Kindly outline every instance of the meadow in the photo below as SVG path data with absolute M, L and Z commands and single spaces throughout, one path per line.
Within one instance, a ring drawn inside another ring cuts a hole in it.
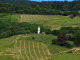
M 62 53 L 64 54 L 60 54 L 56 56 L 54 58 L 46 59 L 49 60 L 80 60 L 80 54 L 76 54 L 66 53 Z
M 71 49 L 69 48 L 57 45 L 53 44 L 55 45 L 52 45 L 52 41 L 53 39 L 57 39 L 57 36 L 56 36 L 49 34 L 50 35 L 42 34 L 36 34 L 32 33 L 34 34 L 22 35 L 22 34 L 9 37 L 9 38 L 0 39 L 0 59 L 3 60 L 74 60 L 72 59 L 79 60 L 80 58 L 80 54 L 65 53 L 64 51 L 68 52 L 67 51 Z M 44 26 L 48 26 L 49 28 L 53 30 L 56 29 L 60 29 L 61 27 L 68 26 L 76 27 L 80 27 L 80 19 L 79 21 L 80 17 L 79 16 L 72 18 L 74 19 L 69 18 L 69 16 L 53 15 L 39 15 L 21 14 L 22 15 L 18 14 L 6 14 L 8 15 L 3 17 L 7 18 L 9 18 L 7 17 L 11 18 L 11 21 L 14 22 L 28 22 L 32 24 L 33 23 L 40 24 Z M 80 53 L 80 51 L 74 51 L 74 53 Z M 71 43 L 73 46 L 73 42 L 69 41 L 67 42 Z M 5 18 L 1 18 L 0 16 L 0 19 L 4 19 Z M 34 35 L 34 40 L 32 39 L 33 37 Z M 59 53 L 60 52 L 62 53 Z
M 19 14 L 12 14 L 4 13 L 0 13 L 0 19 L 4 21 L 7 20 L 11 20 L 11 22 L 19 22 Z
M 56 39 L 58 37 L 51 35 L 40 35 L 34 34 L 36 35 L 32 34 L 30 34 L 25 36 L 21 35 L 16 35 L 8 38 L 2 39 L 0 41 L 0 49 L 1 47 L 0 52 L 0 56 L 1 58 L 0 59 L 3 60 L 7 59 L 10 60 L 10 59 L 13 60 L 44 60 L 54 57 L 54 54 L 55 56 L 58 52 L 57 51 L 61 52 L 65 50 L 69 50 L 69 48 L 63 47 L 56 45 L 52 45 L 51 43 L 52 39 Z M 32 38 L 34 35 L 35 39 L 33 42 Z M 39 38 L 43 37 L 42 38 L 42 39 Z
M 0 18 L 1 19 L 9 19 L 7 18 L 11 19 L 12 22 L 28 22 L 32 24 L 34 23 L 39 24 L 40 24 L 46 27 L 46 26 L 52 30 L 58 29 L 56 30 L 58 30 L 62 27 L 80 27 L 80 19 L 79 21 L 80 17 L 78 16 L 77 16 L 72 19 L 71 20 L 70 16 L 54 15 L 38 15 L 24 14 L 5 14 L 8 15 L 3 17 L 5 18 L 1 17 Z M 2 15 L 4 15 L 3 13 Z M 1 14 L 0 13 L 0 15 L 1 15 Z
M 71 20 L 70 16 L 66 16 L 56 15 L 32 15 L 22 14 L 21 18 L 21 22 L 28 22 L 32 23 L 41 24 L 41 25 L 49 27 L 51 30 L 58 29 L 60 29 L 62 27 L 71 27 L 69 26 L 76 27 L 80 27 L 80 19 L 79 21 L 80 17 L 78 16 L 77 16 L 72 19 Z

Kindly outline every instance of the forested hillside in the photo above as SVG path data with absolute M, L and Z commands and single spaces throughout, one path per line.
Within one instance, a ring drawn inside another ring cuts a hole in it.
M 0 0 L 0 2 L 5 3 L 17 4 L 25 4 L 29 1 L 27 0 Z
M 74 0 L 72 2 L 64 1 L 65 2 L 61 1 L 50 1 L 46 2 L 48 1 L 36 2 L 32 1 L 28 0 L 30 1 L 26 0 L 0 0 L 0 2 L 4 3 L 8 3 L 21 5 L 21 4 L 34 8 L 38 5 L 43 8 L 50 9 L 54 9 L 63 11 L 70 10 L 68 11 L 75 10 L 80 10 L 80 0 L 76 0 L 78 1 Z
M 48 15 L 62 15 L 67 16 L 73 14 L 75 16 L 79 14 L 78 11 L 72 10 L 71 11 L 65 10 L 64 12 L 60 10 L 57 10 L 57 8 L 55 9 L 48 9 L 44 7 L 40 7 L 38 4 L 35 8 L 29 6 L 28 4 L 28 6 L 24 5 L 18 5 L 8 4 L 0 3 L 0 13 L 9 13 L 13 14 L 14 13 L 27 14 L 40 14 L 45 15 L 43 14 Z M 79 9 L 78 6 L 77 8 Z M 79 3 L 78 5 L 80 5 Z M 44 3 L 45 5 L 45 2 Z M 31 2 L 31 4 L 32 4 L 32 3 Z M 44 5 L 43 4 L 43 6 L 44 6 Z M 55 6 L 55 5 L 54 4 L 54 6 Z M 63 6 L 64 6 L 64 5 L 63 4 Z M 75 7 L 75 9 L 76 9 L 76 8 Z

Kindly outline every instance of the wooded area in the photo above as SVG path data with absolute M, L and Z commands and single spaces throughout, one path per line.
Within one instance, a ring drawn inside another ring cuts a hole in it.
M 34 8 L 38 5 L 43 8 L 50 9 L 54 9 L 63 11 L 67 10 L 71 10 L 69 11 L 74 10 L 80 10 L 80 0 L 74 0 L 71 2 L 66 1 L 68 0 L 60 1 L 48 1 L 36 2 L 32 1 L 28 0 L 30 1 L 26 0 L 0 0 L 0 2 L 5 3 L 15 4 L 20 5 L 24 5 Z
M 0 2 L 3 2 L 3 3 L 0 3 L 0 13 L 24 13 L 24 14 L 52 14 L 52 15 L 60 15 L 63 14 L 63 11 L 68 11 L 67 13 L 68 13 L 68 15 L 73 13 L 71 13 L 72 11 L 79 11 L 80 10 L 80 0 L 79 1 L 72 1 L 72 2 L 64 1 L 64 2 L 63 1 L 48 1 L 47 3 L 46 1 L 42 1 L 42 2 L 27 1 L 27 0 L 15 0 L 13 1 L 13 0 L 0 0 Z M 4 4 L 5 2 L 6 4 Z M 8 4 L 9 2 L 10 4 Z M 14 4 L 16 4 L 14 5 Z M 70 11 L 71 11 L 71 12 Z M 68 12 L 69 12 L 69 13 Z
M 4 38 L 8 37 L 19 34 L 24 34 L 37 33 L 38 26 L 42 27 L 41 28 L 41 32 L 43 32 L 45 29 L 42 25 L 36 24 L 35 23 L 31 24 L 27 22 L 22 22 L 20 23 L 16 22 L 12 22 L 10 17 L 7 17 L 8 14 L 0 14 L 0 38 Z

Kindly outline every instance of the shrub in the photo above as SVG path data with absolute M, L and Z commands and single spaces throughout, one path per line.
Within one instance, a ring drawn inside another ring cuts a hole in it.
M 53 39 L 52 42 L 52 44 L 57 44 L 57 40 L 55 39 Z
M 64 45 L 67 46 L 65 47 L 71 48 L 74 46 L 68 43 Z
M 70 18 L 73 19 L 73 14 L 72 15 L 71 13 Z
M 51 34 L 51 30 L 49 29 L 45 29 L 45 33 L 47 34 Z
M 74 18 L 76 16 L 80 13 L 79 12 L 73 10 L 73 11 L 70 12 L 71 15 L 72 13 Z
M 64 16 L 68 16 L 69 14 L 69 12 L 68 11 L 64 11 L 62 15 Z
M 66 34 L 73 33 L 74 33 L 74 31 L 73 27 L 61 27 L 60 32 L 61 32 L 66 35 Z
M 52 33 L 53 35 L 57 35 L 61 32 L 58 30 L 53 30 Z
M 11 35 L 11 31 L 9 30 L 0 34 L 0 38 L 4 38 L 12 36 Z
M 28 30 L 27 29 L 26 34 L 29 34 L 32 33 Z
M 71 49 L 70 51 L 66 52 L 69 53 L 73 53 Z
M 65 46 L 66 42 L 66 38 L 64 34 L 63 33 L 59 33 L 58 37 L 57 42 L 58 45 Z

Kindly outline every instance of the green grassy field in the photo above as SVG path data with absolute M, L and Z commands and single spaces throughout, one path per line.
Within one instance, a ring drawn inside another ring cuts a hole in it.
M 1 60 L 6 60 L 4 59 L 11 60 L 9 59 L 14 60 L 40 60 L 52 58 L 54 55 L 58 53 L 57 51 L 61 52 L 62 51 L 68 50 L 68 48 L 59 46 L 57 45 L 52 45 L 51 43 L 52 39 L 56 39 L 57 37 L 58 36 L 48 35 L 40 35 L 34 34 L 36 35 L 32 34 L 30 34 L 26 36 L 20 35 L 16 35 L 8 38 L 2 39 L 0 41 L 0 49 L 1 47 L 0 51 L 0 55 L 1 59 L 0 57 Z M 34 35 L 35 39 L 33 42 L 32 38 Z M 3 57 L 5 58 L 2 58 Z
M 0 19 L 3 20 L 9 20 L 10 18 L 11 22 L 19 22 L 19 14 L 12 14 L 4 13 L 0 13 Z
M 68 48 L 57 45 L 53 45 L 51 44 L 53 39 L 57 39 L 57 36 L 51 35 L 52 34 L 48 35 L 40 34 L 41 35 L 35 34 L 29 34 L 25 36 L 21 35 L 16 35 L 8 38 L 0 39 L 0 60 L 47 60 L 45 59 L 52 60 L 78 60 L 80 59 L 79 55 L 80 56 L 79 54 L 64 53 L 58 54 L 58 52 L 60 52 L 65 51 L 70 49 Z M 64 26 L 66 26 L 79 27 L 80 25 L 80 17 L 76 16 L 78 17 L 76 17 L 72 19 L 68 17 L 70 16 L 51 15 L 32 15 L 22 14 L 20 17 L 19 14 L 7 14 L 7 16 L 4 16 L 4 19 L 9 18 L 7 17 L 11 18 L 11 21 L 14 22 L 28 22 L 32 23 L 41 24 L 44 26 L 48 26 L 49 28 L 53 30 L 54 29 L 59 29 Z M 74 43 L 71 41 L 67 41 L 73 45 Z M 35 39 L 34 38 L 34 42 L 32 39 L 33 35 Z M 79 53 L 80 51 L 77 52 L 77 51 L 74 53 Z M 1 16 L 0 19 L 2 18 Z
M 49 60 L 80 60 L 80 54 L 76 54 L 66 53 L 62 53 L 64 54 L 60 54 L 56 56 L 54 58 L 46 59 Z
M 21 14 L 4 14 L 0 13 L 1 16 L 1 14 L 4 15 L 8 15 L 3 17 L 5 18 L 1 17 L 0 18 L 1 19 L 6 19 L 11 18 L 11 21 L 14 22 L 26 22 L 33 23 L 40 24 L 44 26 L 48 26 L 49 28 L 53 30 L 54 29 L 60 29 L 62 27 L 72 26 L 73 27 L 80 27 L 80 19 L 79 21 L 80 17 L 78 16 L 77 16 L 72 19 L 68 16 L 54 15 L 38 15 L 24 14 L 19 15 Z
M 72 19 L 68 16 L 54 15 L 32 15 L 22 14 L 21 20 L 23 20 L 20 22 L 28 22 L 32 23 L 41 24 L 44 26 L 48 26 L 49 28 L 53 30 L 54 29 L 60 29 L 62 27 L 72 26 L 73 27 L 80 27 L 80 19 L 79 21 L 80 17 L 79 16 L 75 17 Z
M 60 29 L 62 27 L 68 27 L 66 26 L 70 27 L 68 26 L 76 27 L 80 27 L 80 19 L 79 21 L 80 17 L 78 16 L 77 16 L 72 19 L 68 16 L 54 15 L 38 15 L 24 14 L 19 15 L 21 14 L 6 14 L 4 15 L 8 15 L 3 17 L 5 18 L 1 17 L 0 19 L 3 18 L 3 19 L 7 19 L 8 17 L 11 18 L 12 23 L 13 22 L 26 22 L 33 23 L 40 24 L 44 26 L 48 26 L 49 28 L 53 30 L 56 29 Z M 0 15 L 1 15 L 1 14 L 0 13 Z

